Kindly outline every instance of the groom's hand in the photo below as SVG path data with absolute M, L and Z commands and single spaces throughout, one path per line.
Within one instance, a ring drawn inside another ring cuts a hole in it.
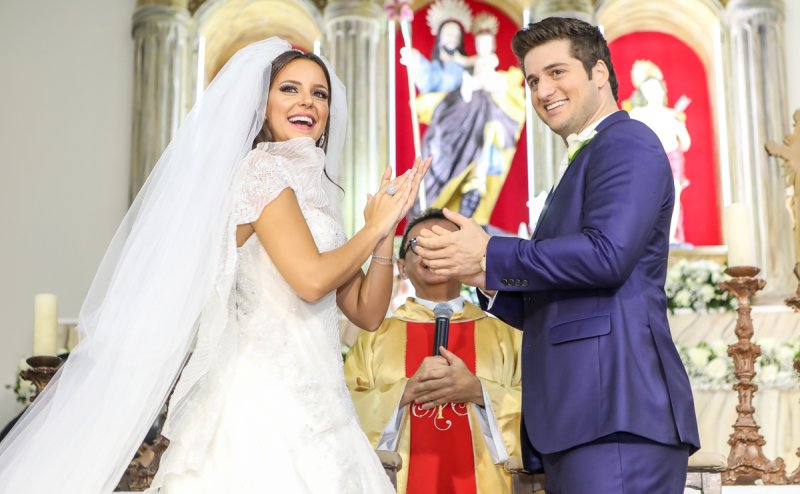
M 446 218 L 454 223 L 460 228 L 456 231 L 450 231 L 436 225 L 429 229 L 423 229 L 417 237 L 417 244 L 414 252 L 423 258 L 423 264 L 436 274 L 458 278 L 470 284 L 469 280 L 479 280 L 482 272 L 480 262 L 485 254 L 490 237 L 475 221 L 445 208 L 443 211 Z

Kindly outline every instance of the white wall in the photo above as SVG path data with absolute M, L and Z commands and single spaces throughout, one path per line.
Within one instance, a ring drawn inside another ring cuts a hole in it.
M 784 0 L 785 8 L 785 52 L 787 71 L 788 105 L 786 118 L 792 123 L 791 116 L 795 110 L 800 109 L 800 1 L 796 0 Z
M 32 309 L 34 293 L 51 292 L 59 295 L 60 317 L 75 317 L 105 248 L 126 209 L 130 146 L 133 44 L 130 33 L 135 0 L 40 0 L 34 1 L 0 0 L 0 422 L 0 428 L 21 409 L 4 385 L 12 382 L 18 360 L 32 351 Z

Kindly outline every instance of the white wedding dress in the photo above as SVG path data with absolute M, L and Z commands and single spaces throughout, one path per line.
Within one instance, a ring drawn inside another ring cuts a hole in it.
M 339 315 L 333 291 L 314 304 L 305 302 L 292 291 L 254 234 L 238 251 L 233 292 L 230 298 L 228 323 L 220 339 L 211 365 L 210 378 L 189 399 L 189 405 L 171 433 L 171 442 L 150 491 L 163 494 L 288 493 L 374 494 L 395 492 L 360 426 L 345 383 L 339 338 Z M 255 221 L 264 207 L 288 186 L 293 190 L 319 250 L 328 251 L 345 243 L 344 232 L 332 213 L 322 186 L 325 155 L 309 137 L 278 143 L 262 143 L 249 153 L 238 182 L 242 188 L 233 213 L 237 225 Z

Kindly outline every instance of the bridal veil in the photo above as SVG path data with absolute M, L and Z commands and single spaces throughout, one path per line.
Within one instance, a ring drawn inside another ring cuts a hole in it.
M 203 94 L 169 144 L 116 232 L 89 290 L 79 316 L 80 342 L 55 377 L 0 445 L 0 492 L 20 494 L 91 494 L 112 492 L 163 404 L 190 352 L 194 352 L 171 398 L 171 421 L 179 419 L 195 388 L 202 385 L 214 355 L 215 343 L 228 318 L 228 302 L 236 259 L 235 227 L 230 220 L 243 160 L 264 120 L 272 60 L 292 46 L 275 37 L 244 47 L 230 59 Z M 337 178 L 346 125 L 345 89 L 326 61 L 331 77 L 331 104 L 326 167 L 329 176 Z

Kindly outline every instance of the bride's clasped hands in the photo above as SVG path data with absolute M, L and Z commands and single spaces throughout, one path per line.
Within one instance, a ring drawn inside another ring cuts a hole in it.
M 368 195 L 367 201 L 364 211 L 365 227 L 375 228 L 381 238 L 388 236 L 393 232 L 399 222 L 403 219 L 415 202 L 422 181 L 431 163 L 431 157 L 424 159 L 418 157 L 411 168 L 396 178 L 391 179 L 391 168 L 387 168 L 382 178 L 381 184 L 375 195 Z

